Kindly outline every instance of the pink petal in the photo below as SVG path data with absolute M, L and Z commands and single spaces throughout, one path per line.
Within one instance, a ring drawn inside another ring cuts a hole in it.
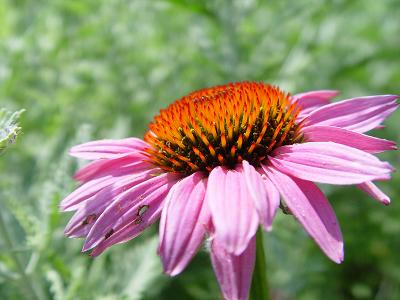
M 136 175 L 132 175 L 121 178 L 118 181 L 111 185 L 106 187 L 90 198 L 82 202 L 79 206 L 77 211 L 66 226 L 64 233 L 70 237 L 81 237 L 87 235 L 94 224 L 95 221 L 116 198 L 118 196 L 125 191 L 142 182 L 153 177 L 151 172 L 148 171 L 140 177 Z
M 130 153 L 111 159 L 102 159 L 96 160 L 88 164 L 82 168 L 74 174 L 74 179 L 78 181 L 84 182 L 99 177 L 108 175 L 112 175 L 116 173 L 121 174 L 130 174 L 140 171 L 138 170 L 149 169 L 153 167 L 149 163 L 144 161 L 146 157 L 142 154 L 138 153 Z
M 329 104 L 330 100 L 335 97 L 339 94 L 339 91 L 335 90 L 315 90 L 317 91 L 312 91 L 301 93 L 300 93 L 293 95 L 293 101 L 298 103 L 299 104 L 304 108 L 306 108 L 310 106 L 313 106 L 318 104 L 323 105 Z
M 372 155 L 363 151 L 343 145 L 330 142 L 311 142 L 307 143 L 279 147 L 273 154 L 273 157 L 269 157 L 269 161 L 279 170 L 290 175 L 306 180 L 334 184 L 355 184 L 377 179 L 386 179 L 390 177 L 390 173 L 393 169 L 388 163 L 380 161 L 379 159 Z
M 302 108 L 300 115 L 307 115 L 316 109 L 322 106 L 329 104 L 331 99 L 338 95 L 340 92 L 333 90 L 320 90 L 316 91 L 312 91 L 294 95 L 293 98 L 293 102 L 297 102 Z
M 164 205 L 164 200 L 170 187 L 171 186 L 165 185 L 163 187 L 153 192 L 144 199 L 149 207 L 140 217 L 137 215 L 132 220 L 127 220 L 117 229 L 113 231 L 109 231 L 110 234 L 94 247 L 92 252 L 89 255 L 93 257 L 100 255 L 102 253 L 108 248 L 116 244 L 123 243 L 128 241 L 136 237 L 160 218 L 161 212 Z M 135 206 L 136 212 L 138 214 L 143 206 L 144 201 Z
M 264 166 L 264 170 L 268 176 L 278 189 L 292 213 L 308 233 L 315 241 L 326 255 L 335 262 L 339 263 L 343 261 L 343 238 L 334 212 L 328 201 L 318 187 L 311 182 L 293 178 L 280 172 L 272 167 Z
M 272 222 L 280 202 L 279 199 L 279 193 L 269 179 L 257 172 L 255 168 L 246 161 L 242 161 L 243 169 L 243 174 L 245 178 L 249 193 L 253 201 L 258 213 L 260 221 L 263 225 L 266 230 L 270 231 L 272 227 Z
M 369 153 L 377 153 L 382 152 L 388 150 L 396 150 L 397 148 L 395 142 L 377 138 L 368 136 L 360 133 L 355 132 L 345 129 L 337 127 L 315 125 L 304 128 L 302 131 L 307 141 L 312 142 L 333 142 L 341 144 L 362 150 Z
M 187 265 L 197 251 L 204 237 L 206 231 L 206 227 L 210 220 L 210 213 L 207 205 L 204 200 L 206 188 L 206 179 L 204 179 L 204 175 L 198 172 L 187 177 L 175 184 L 166 197 L 165 204 L 162 212 L 160 224 L 160 242 L 159 251 L 164 267 L 165 272 L 172 276 L 179 274 Z
M 73 211 L 78 209 L 79 204 L 95 195 L 103 189 L 111 185 L 122 178 L 130 177 L 130 175 L 126 175 L 124 176 L 107 176 L 96 179 L 83 184 L 80 186 L 60 202 L 59 207 L 61 211 Z
M 228 252 L 238 255 L 242 253 L 246 248 L 249 242 L 256 232 L 258 225 L 258 216 L 252 200 L 247 188 L 243 174 L 235 170 L 228 170 L 218 166 L 211 171 L 209 176 L 206 194 L 206 200 L 210 208 L 212 217 L 213 224 L 215 228 L 215 239 L 224 246 Z
M 90 254 L 93 257 L 100 255 L 102 253 L 108 248 L 115 244 L 126 242 L 134 238 L 143 232 L 147 228 L 157 221 L 160 217 L 162 209 L 164 205 L 164 200 L 171 186 L 170 184 L 165 184 L 165 185 L 151 193 L 140 202 L 135 205 L 131 210 L 136 210 L 136 214 L 134 218 L 130 219 L 127 219 L 114 229 L 102 240 L 95 246 Z M 144 213 L 140 213 L 146 205 L 148 208 Z
M 378 96 L 373 96 L 354 98 L 326 105 L 312 112 L 304 121 L 305 126 L 317 125 L 334 126 L 362 133 L 375 128 L 380 125 L 382 121 L 398 108 L 395 100 L 400 97 L 396 95 L 380 95 Z
M 213 267 L 224 298 L 227 300 L 246 300 L 248 297 L 255 261 L 255 255 L 256 249 L 255 245 L 256 243 L 254 236 L 249 242 L 247 248 L 239 255 L 235 255 L 225 250 L 222 245 L 217 240 L 213 240 L 211 246 L 211 258 Z
M 374 183 L 370 182 L 367 182 L 357 185 L 358 187 L 359 188 L 368 194 L 373 198 L 379 202 L 385 205 L 389 205 L 390 203 L 390 198 L 377 187 Z
M 99 192 L 103 189 L 119 181 L 124 180 L 127 178 L 137 183 L 139 183 L 150 178 L 152 178 L 160 172 L 160 169 L 154 168 L 137 173 L 133 173 L 127 174 L 121 170 L 117 170 L 114 174 L 102 177 L 96 178 L 87 182 L 83 184 L 74 191 L 64 199 L 61 202 L 59 206 L 62 211 L 71 211 L 75 210 L 79 208 L 82 202 L 90 198 Z
M 142 207 L 146 207 L 146 216 L 148 210 L 153 209 L 152 202 L 162 198 L 163 201 L 168 191 L 173 184 L 177 179 L 177 175 L 165 173 L 142 182 L 121 194 L 99 217 L 96 221 L 89 233 L 82 251 L 88 250 L 94 247 L 103 240 L 109 238 L 110 232 L 114 233 L 126 225 L 142 219 L 142 218 L 139 214 Z
M 142 151 L 150 146 L 147 143 L 140 139 L 136 138 L 125 138 L 127 139 L 111 140 L 101 140 L 93 141 L 82 144 L 72 147 L 70 151 L 70 155 L 81 158 L 86 159 L 92 160 L 96 159 L 113 158 L 119 155 L 131 152 L 135 152 Z

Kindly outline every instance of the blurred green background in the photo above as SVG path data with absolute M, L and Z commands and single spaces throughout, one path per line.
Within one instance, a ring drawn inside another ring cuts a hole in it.
M 184 273 L 173 279 L 164 276 L 156 253 L 157 231 L 156 225 L 138 239 L 113 247 L 95 260 L 80 252 L 82 241 L 63 237 L 63 228 L 71 215 L 58 213 L 57 204 L 76 186 L 70 176 L 83 162 L 68 157 L 67 151 L 72 145 L 93 139 L 135 136 L 142 137 L 152 116 L 175 99 L 195 89 L 240 80 L 257 80 L 276 84 L 293 93 L 316 89 L 337 89 L 342 91 L 341 98 L 374 94 L 399 93 L 400 71 L 400 0 L 330 1 L 264 1 L 258 0 L 226 1 L 166 0 L 162 1 L 82 0 L 0 0 L 0 107 L 12 110 L 27 109 L 21 119 L 22 133 L 15 144 L 0 156 L 0 210 L 5 231 L 0 235 L 0 299 L 220 299 L 218 289 L 205 248 L 200 252 Z M 345 241 L 345 262 L 337 266 L 328 260 L 291 217 L 278 213 L 273 232 L 265 236 L 269 280 L 274 299 L 400 299 L 400 178 L 396 172 L 391 181 L 380 185 L 393 199 L 392 206 L 384 207 L 353 187 L 323 187 L 338 215 Z M 386 129 L 375 132 L 378 136 L 400 141 L 399 131 L 400 111 L 396 111 L 386 123 Z M 395 151 L 380 156 L 399 168 L 399 154 Z

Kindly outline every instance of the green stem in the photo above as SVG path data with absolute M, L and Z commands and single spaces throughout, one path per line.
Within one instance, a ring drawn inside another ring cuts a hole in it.
M 27 295 L 28 295 L 33 299 L 40 299 L 34 287 L 34 285 L 31 281 L 31 277 L 27 275 L 24 269 L 23 264 L 18 254 L 14 251 L 10 251 L 10 255 L 14 262 L 18 273 L 20 276 L 23 283 L 25 283 L 22 288 L 26 289 Z M 2 215 L 2 213 L 0 210 L 0 234 L 3 238 L 6 246 L 10 249 L 14 249 L 14 245 L 12 240 L 7 229 L 7 227 Z
M 263 240 L 263 233 L 261 228 L 259 228 L 256 234 L 256 260 L 253 275 L 250 293 L 250 300 L 270 300 L 269 294 L 269 290 L 267 281 L 266 268 L 265 254 Z

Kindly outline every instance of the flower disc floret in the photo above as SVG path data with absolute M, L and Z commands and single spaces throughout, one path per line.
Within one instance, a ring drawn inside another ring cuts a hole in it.
M 153 147 L 146 149 L 153 163 L 168 172 L 177 172 L 189 174 L 199 171 L 205 171 L 210 172 L 215 166 L 224 166 L 231 168 L 244 160 L 255 166 L 259 166 L 273 150 L 282 145 L 289 145 L 302 142 L 303 138 L 300 132 L 301 126 L 296 120 L 300 107 L 290 99 L 290 95 L 271 85 L 254 82 L 242 82 L 218 86 L 197 91 L 185 96 L 173 103 L 159 114 L 149 126 L 149 130 L 143 139 Z

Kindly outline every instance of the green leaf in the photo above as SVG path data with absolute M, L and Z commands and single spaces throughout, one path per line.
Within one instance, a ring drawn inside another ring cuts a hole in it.
M 13 113 L 5 109 L 0 109 L 0 154 L 5 151 L 6 148 L 15 142 L 16 139 L 21 130 L 21 126 L 20 128 L 18 122 L 20 116 L 25 110 L 20 110 Z

